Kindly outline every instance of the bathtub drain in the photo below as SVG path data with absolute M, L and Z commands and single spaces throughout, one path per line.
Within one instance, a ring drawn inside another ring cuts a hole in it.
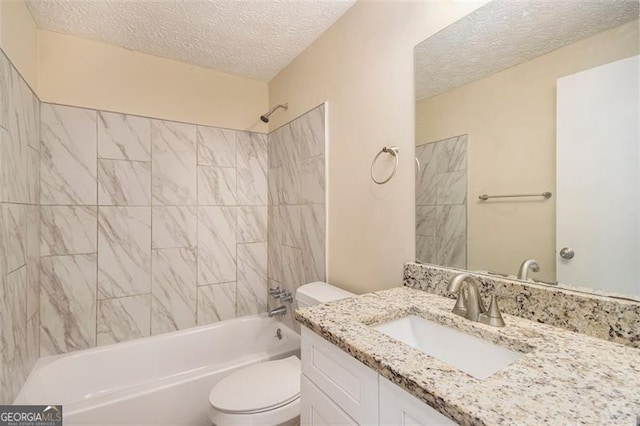
M 279 339 L 277 340 L 282 340 L 282 332 L 280 328 L 279 327 L 276 331 L 276 337 Z

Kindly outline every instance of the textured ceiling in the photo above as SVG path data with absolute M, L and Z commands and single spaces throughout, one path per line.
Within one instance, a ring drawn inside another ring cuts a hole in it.
M 129 49 L 206 67 L 228 73 L 266 81 L 273 77 L 329 27 L 354 4 L 356 0 L 271 0 L 265 1 L 211 0 L 28 0 L 29 8 L 39 28 L 91 39 Z
M 415 50 L 416 100 L 428 98 L 490 75 L 507 68 L 527 61 L 579 40 L 639 18 L 639 0 L 495 0 L 419 44 Z

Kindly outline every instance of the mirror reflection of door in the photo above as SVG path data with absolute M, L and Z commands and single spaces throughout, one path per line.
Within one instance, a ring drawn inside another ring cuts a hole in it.
M 557 278 L 559 282 L 576 283 L 596 289 L 628 294 L 640 295 L 640 133 L 637 120 L 640 116 L 639 55 L 564 77 L 558 80 L 557 89 L 556 189 L 556 234 Z M 573 256 L 561 253 L 561 249 L 571 249 Z

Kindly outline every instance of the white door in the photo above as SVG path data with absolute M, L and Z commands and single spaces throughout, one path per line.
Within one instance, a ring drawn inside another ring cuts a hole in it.
M 639 57 L 635 56 L 561 78 L 557 81 L 556 236 L 557 278 L 558 282 L 627 294 L 640 294 L 640 179 L 639 82 L 640 76 Z M 570 248 L 575 252 L 572 259 L 565 251 L 561 257 L 562 248 Z

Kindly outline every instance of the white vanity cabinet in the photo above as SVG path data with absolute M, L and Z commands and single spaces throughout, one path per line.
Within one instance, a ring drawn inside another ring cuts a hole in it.
M 451 420 L 380 375 L 308 329 L 302 327 L 301 353 L 302 357 L 301 398 L 301 425 L 332 425 L 339 424 L 350 425 L 456 425 Z

